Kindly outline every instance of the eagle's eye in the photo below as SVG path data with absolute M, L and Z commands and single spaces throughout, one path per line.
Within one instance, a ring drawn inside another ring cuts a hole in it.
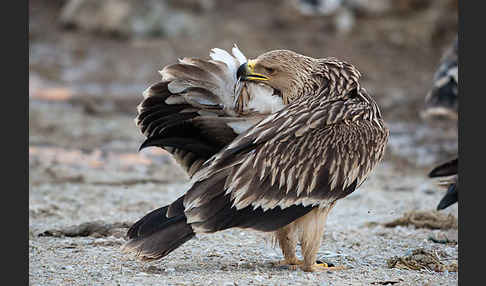
M 276 70 L 273 68 L 268 67 L 264 67 L 265 70 L 267 74 L 271 75 L 275 74 Z

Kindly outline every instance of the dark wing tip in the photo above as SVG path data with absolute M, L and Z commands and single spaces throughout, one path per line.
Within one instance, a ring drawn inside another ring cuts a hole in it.
M 428 176 L 432 178 L 434 177 L 449 176 L 454 175 L 458 173 L 458 160 L 457 158 L 452 160 L 435 167 L 435 168 L 431 170 Z
M 152 138 L 149 138 L 145 140 L 144 141 L 140 146 L 138 150 L 138 152 L 139 152 L 144 149 L 148 147 L 150 147 L 154 146 L 153 140 L 150 139 Z
M 437 207 L 437 210 L 441 210 L 446 208 L 455 203 L 458 202 L 458 189 L 456 184 L 451 184 L 448 189 L 444 197 L 442 198 Z

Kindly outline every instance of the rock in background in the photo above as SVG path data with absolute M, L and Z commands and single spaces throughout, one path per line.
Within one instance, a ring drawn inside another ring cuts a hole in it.
M 172 1 L 148 0 L 107 0 L 103 1 L 95 0 L 69 0 L 65 4 L 61 11 L 60 22 L 67 27 L 96 32 L 107 33 L 125 37 L 150 36 L 167 36 L 192 35 L 197 33 L 207 27 L 207 22 L 202 16 L 205 12 L 212 8 L 214 4 L 212 0 L 194 0 Z
M 399 45 L 403 45 L 407 42 L 417 42 L 429 41 L 433 44 L 440 46 L 449 39 L 443 39 L 443 33 L 457 26 L 458 0 L 444 0 L 440 1 L 428 0 L 314 0 L 286 0 L 286 6 L 292 8 L 289 10 L 298 11 L 301 16 L 312 17 L 329 18 L 333 23 L 334 29 L 341 34 L 350 34 L 352 31 L 359 30 L 358 23 L 362 24 L 365 20 L 377 22 L 373 26 L 374 33 L 382 33 L 387 34 L 390 42 Z M 420 25 L 419 29 L 413 28 Z

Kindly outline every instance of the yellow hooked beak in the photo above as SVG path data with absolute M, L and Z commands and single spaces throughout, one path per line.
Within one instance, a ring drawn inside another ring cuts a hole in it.
M 249 60 L 248 62 L 241 65 L 238 69 L 237 74 L 237 78 L 238 78 L 243 81 L 247 80 L 247 81 L 251 80 L 258 81 L 265 81 L 270 79 L 270 78 L 262 74 L 261 74 L 254 72 L 255 64 L 255 60 Z

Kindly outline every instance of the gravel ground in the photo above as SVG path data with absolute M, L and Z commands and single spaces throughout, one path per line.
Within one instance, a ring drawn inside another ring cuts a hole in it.
M 447 264 L 458 260 L 458 244 L 441 244 L 430 241 L 429 236 L 450 235 L 450 230 L 433 230 L 399 226 L 386 229 L 382 224 L 401 216 L 405 212 L 411 210 L 429 210 L 435 207 L 442 193 L 428 190 L 426 179 L 418 174 L 412 175 L 392 174 L 390 164 L 384 163 L 374 173 L 367 183 L 349 197 L 340 201 L 329 217 L 325 237 L 318 256 L 333 264 L 350 266 L 350 270 L 310 274 L 271 266 L 271 262 L 281 259 L 280 251 L 272 246 L 262 233 L 233 229 L 210 235 L 201 235 L 185 244 L 162 261 L 142 263 L 122 255 L 119 250 L 126 228 L 105 237 L 52 237 L 38 236 L 45 231 L 98 220 L 108 223 L 123 222 L 133 222 L 145 213 L 161 205 L 169 203 L 180 195 L 187 186 L 182 173 L 170 175 L 170 171 L 158 166 L 154 177 L 180 177 L 172 183 L 161 184 L 152 182 L 120 185 L 120 176 L 125 180 L 137 180 L 139 175 L 148 172 L 131 170 L 103 171 L 103 175 L 95 170 L 90 173 L 82 168 L 70 168 L 65 177 L 56 182 L 46 179 L 45 168 L 41 166 L 31 167 L 29 252 L 30 280 L 33 285 L 92 285 L 96 284 L 119 285 L 175 284 L 186 285 L 232 284 L 281 285 L 309 284 L 326 285 L 388 285 L 379 283 L 392 282 L 396 285 L 451 285 L 457 284 L 457 273 L 440 273 L 423 270 L 419 271 L 388 269 L 386 261 L 395 256 L 403 256 L 412 250 L 420 248 L 445 254 L 442 262 Z M 457 205 L 445 210 L 457 217 Z M 82 182 L 73 182 L 67 178 L 78 178 L 82 176 Z
M 208 33 L 207 37 L 198 39 L 198 45 L 187 45 L 185 38 L 125 42 L 82 33 L 61 31 L 55 24 L 56 8 L 31 0 L 30 33 L 29 118 L 29 285 L 349 285 L 457 285 L 458 273 L 452 271 L 410 270 L 389 268 L 387 262 L 390 258 L 407 256 L 419 248 L 435 254 L 444 265 L 452 265 L 458 261 L 457 229 L 429 229 L 412 226 L 384 227 L 384 223 L 392 221 L 411 211 L 433 211 L 444 193 L 425 176 L 434 165 L 455 156 L 457 149 L 457 128 L 453 123 L 423 123 L 418 114 L 443 47 L 439 48 L 399 45 L 369 37 L 369 25 L 362 24 L 362 34 L 337 38 L 324 31 L 324 24 L 308 28 L 293 24 L 285 30 L 258 22 L 261 27 L 257 32 L 248 25 L 252 18 L 239 10 L 226 7 L 228 13 L 216 20 L 235 19 L 234 23 Z M 228 48 L 235 41 L 252 56 L 271 48 L 290 48 L 314 56 L 332 55 L 355 63 L 364 74 L 364 85 L 376 97 L 391 131 L 391 136 L 385 159 L 373 172 L 370 178 L 353 194 L 339 201 L 329 216 L 324 239 L 318 254 L 319 258 L 337 265 L 349 266 L 348 270 L 308 273 L 273 266 L 272 262 L 282 258 L 279 248 L 274 248 L 264 233 L 233 229 L 209 235 L 201 235 L 188 242 L 161 261 L 142 263 L 120 253 L 126 227 L 151 210 L 171 202 L 187 189 L 188 178 L 166 152 L 154 149 L 136 153 L 143 139 L 133 122 L 135 107 L 141 99 L 141 92 L 158 77 L 156 70 L 182 56 L 206 56 L 210 47 Z M 109 228 L 103 233 L 71 233 L 72 227 L 89 222 L 99 223 Z M 244 1 L 256 13 L 266 7 L 258 1 Z M 440 212 L 458 217 L 457 204 Z M 434 242 L 431 238 L 447 239 L 448 243 Z M 48 27 L 49 35 L 34 27 Z M 454 32 L 449 32 L 446 38 L 454 38 Z M 375 19 L 375 25 L 387 26 Z M 410 25 L 411 32 L 420 29 Z M 272 42 L 265 37 L 272 33 Z M 239 35 L 236 41 L 230 35 Z
M 307 273 L 272 266 L 272 262 L 281 259 L 281 254 L 262 233 L 233 229 L 210 235 L 201 235 L 185 244 L 162 261 L 142 263 L 121 254 L 120 249 L 127 228 L 119 228 L 108 234 L 71 237 L 65 236 L 57 237 L 41 235 L 47 230 L 60 230 L 87 222 L 116 223 L 132 223 L 149 211 L 174 200 L 186 190 L 188 181 L 184 173 L 166 153 L 154 149 L 138 153 L 134 152 L 140 137 L 135 127 L 119 122 L 130 122 L 132 117 L 117 115 L 80 122 L 82 110 L 62 103 L 32 101 L 30 108 L 31 119 L 43 113 L 43 120 L 32 121 L 29 154 L 29 277 L 32 285 L 166 285 L 233 285 L 288 285 L 305 284 L 330 285 L 428 285 L 456 285 L 458 272 L 413 271 L 387 268 L 387 260 L 396 256 L 403 256 L 418 248 L 441 254 L 441 262 L 446 265 L 458 261 L 458 243 L 433 243 L 428 237 L 457 237 L 457 230 L 434 230 L 404 226 L 387 228 L 382 225 L 400 217 L 406 212 L 414 210 L 433 210 L 443 194 L 425 176 L 426 168 L 399 167 L 401 160 L 388 159 L 381 163 L 363 186 L 347 198 L 340 200 L 329 216 L 325 235 L 318 257 L 335 264 L 349 266 L 349 270 L 319 273 Z M 94 138 L 106 143 L 92 142 L 100 147 L 85 150 L 69 147 L 67 134 L 71 126 L 80 126 L 80 136 Z M 52 126 L 52 134 L 46 138 L 38 134 L 39 126 Z M 457 204 L 442 212 L 457 216 Z M 56 140 L 62 138 L 56 146 L 44 140 Z M 110 139 L 98 139 L 110 133 Z M 64 120 L 71 122 L 68 126 Z

